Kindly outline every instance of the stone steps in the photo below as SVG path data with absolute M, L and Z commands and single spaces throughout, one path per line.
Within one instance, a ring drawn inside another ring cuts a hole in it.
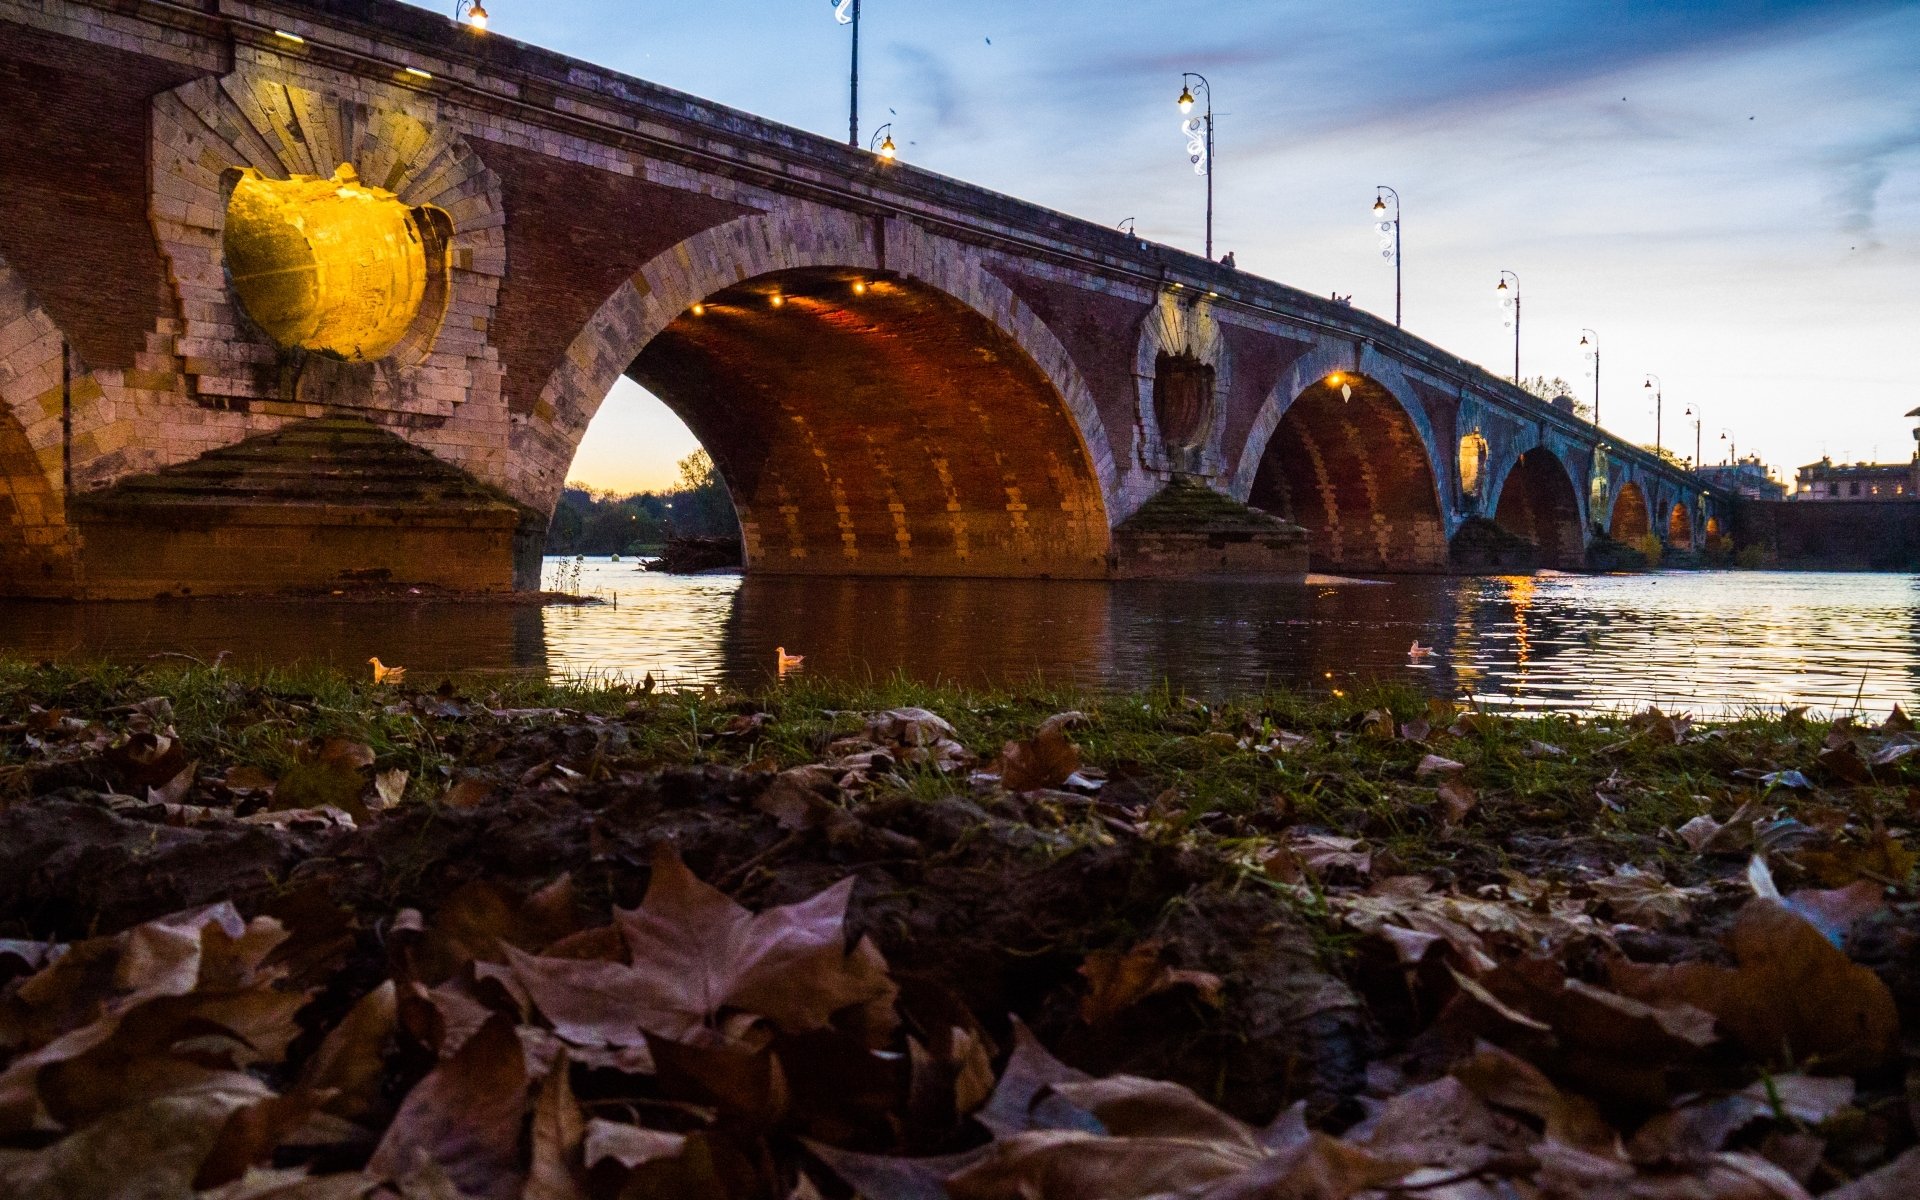
M 368 422 L 335 418 L 302 422 L 148 475 L 133 477 L 85 498 L 88 507 L 193 504 L 258 503 L 395 506 L 478 507 L 513 506 L 506 498 L 395 435 Z

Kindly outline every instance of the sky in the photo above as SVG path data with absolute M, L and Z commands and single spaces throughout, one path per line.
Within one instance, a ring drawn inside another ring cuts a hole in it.
M 1140 236 L 1199 251 L 1205 186 L 1189 167 L 1175 103 L 1184 70 L 1211 80 L 1216 116 L 1216 251 L 1234 250 L 1240 268 L 1392 317 L 1393 267 L 1381 258 L 1371 207 L 1382 182 L 1402 196 L 1406 327 L 1452 352 L 1506 376 L 1514 351 L 1493 290 L 1502 269 L 1521 277 L 1523 375 L 1563 376 L 1590 399 L 1580 331 L 1596 330 L 1602 351 L 1602 423 L 1635 442 L 1655 439 L 1650 372 L 1662 381 L 1665 445 L 1692 456 L 1697 415 L 1704 461 L 1756 451 L 1784 475 L 1817 458 L 1906 460 L 1911 454 L 1920 330 L 1920 0 L 1711 0 L 1689 4 L 1628 0 L 1189 0 L 862 0 L 862 128 L 890 120 L 904 161 L 1108 225 L 1133 216 Z M 833 21 L 833 0 L 489 0 L 493 30 L 830 137 L 846 136 L 847 31 Z M 665 485 L 695 441 L 656 401 L 623 380 L 587 434 L 572 477 L 620 491 Z

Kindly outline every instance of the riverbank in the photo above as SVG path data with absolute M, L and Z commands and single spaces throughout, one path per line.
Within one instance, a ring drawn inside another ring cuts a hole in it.
M 1223 1195 L 1342 1195 L 1393 1183 L 1429 1196 L 1490 1197 L 1517 1180 L 1553 1196 L 1793 1196 L 1825 1193 L 1877 1168 L 1910 1173 L 1870 1196 L 1913 1194 L 1907 1035 L 1920 1029 L 1913 884 L 1917 739 L 1903 717 L 1836 722 L 1774 713 L 1705 726 L 1668 714 L 1514 719 L 1433 703 L 1410 688 L 1202 703 L 1173 692 L 1096 696 L 786 682 L 757 695 L 520 683 L 467 692 L 426 676 L 387 686 L 315 672 L 244 675 L 195 667 L 50 668 L 0 664 L 0 939 L 0 1178 L 18 1195 L 138 1178 L 250 1196 L 365 1196 L 387 1178 L 411 1195 L 718 1196 L 873 1195 L 1148 1196 L 1206 1183 Z M 305 1190 L 267 1191 L 268 1166 L 336 1177 Z

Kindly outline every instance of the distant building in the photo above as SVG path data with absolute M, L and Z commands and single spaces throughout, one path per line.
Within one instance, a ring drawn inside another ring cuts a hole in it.
M 1771 469 L 1756 456 L 1749 456 L 1731 464 L 1718 464 L 1700 468 L 1694 473 L 1710 486 L 1725 489 L 1747 499 L 1764 500 L 1779 500 L 1785 497 L 1787 490 L 1786 485 L 1772 476 Z
M 1800 501 L 1854 501 L 1883 502 L 1920 499 L 1920 427 L 1913 431 L 1917 450 L 1908 463 L 1872 463 L 1834 464 L 1829 457 L 1799 468 L 1792 500 Z M 1906 414 L 1909 419 L 1920 418 L 1920 407 Z
M 1888 501 L 1920 498 L 1920 462 L 1889 464 L 1871 463 L 1836 464 L 1824 457 L 1820 462 L 1799 467 L 1793 499 L 1797 501 Z

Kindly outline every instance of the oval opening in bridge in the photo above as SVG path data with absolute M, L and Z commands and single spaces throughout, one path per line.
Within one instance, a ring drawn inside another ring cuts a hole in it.
M 352 166 L 343 163 L 329 179 L 307 176 L 275 181 L 250 168 L 232 171 L 222 251 L 231 285 L 248 317 L 280 347 L 303 349 L 348 361 L 373 361 L 411 347 L 422 357 L 442 322 L 448 300 L 448 272 L 452 226 L 447 214 L 430 206 L 410 207 L 389 192 L 361 185 Z

